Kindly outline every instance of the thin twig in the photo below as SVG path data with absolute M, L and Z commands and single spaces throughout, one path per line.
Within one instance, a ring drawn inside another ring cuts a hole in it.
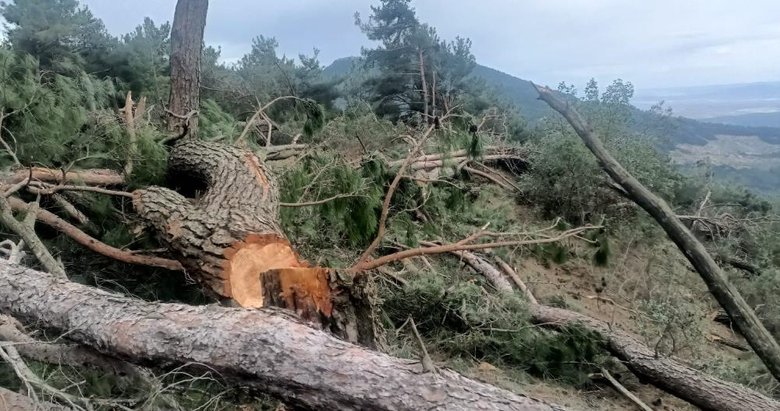
M 278 204 L 283 207 L 302 207 L 319 205 L 324 204 L 338 199 L 345 198 L 368 197 L 364 195 L 352 194 L 339 194 L 325 199 L 307 202 L 290 203 L 286 203 L 282 202 Z
M 29 184 L 39 190 L 33 192 L 44 195 L 51 195 L 60 191 L 81 191 L 98 193 L 102 194 L 132 198 L 133 194 L 129 192 L 107 189 L 99 187 L 74 185 L 55 185 L 36 182 Z
M 389 263 L 416 256 L 473 250 L 501 248 L 502 247 L 541 244 L 557 242 L 577 235 L 593 227 L 587 226 L 569 230 L 556 237 L 527 240 L 503 241 L 475 244 L 449 244 L 430 247 L 424 247 L 401 251 L 357 264 L 350 268 L 350 271 L 355 273 L 373 269 Z

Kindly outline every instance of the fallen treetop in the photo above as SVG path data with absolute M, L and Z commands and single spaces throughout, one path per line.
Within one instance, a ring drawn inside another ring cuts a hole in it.
M 529 311 L 533 322 L 546 328 L 559 329 L 569 326 L 580 326 L 599 335 L 603 339 L 605 348 L 621 361 L 640 378 L 690 403 L 707 410 L 726 411 L 761 410 L 780 410 L 780 403 L 760 393 L 738 384 L 724 381 L 695 369 L 672 357 L 660 356 L 632 335 L 605 322 L 573 311 L 541 305 L 518 277 L 516 284 L 526 295 L 529 301 Z M 476 271 L 482 274 L 501 292 L 514 292 L 509 282 L 504 279 L 502 273 L 485 259 L 468 251 L 454 252 Z M 513 268 L 499 258 L 495 258 L 507 274 L 517 276 Z
M 597 333 L 604 338 L 607 349 L 638 376 L 658 387 L 705 410 L 729 411 L 762 410 L 780 410 L 780 403 L 758 392 L 738 384 L 724 381 L 688 366 L 672 357 L 657 356 L 654 351 L 626 332 L 615 328 L 604 322 L 572 311 L 537 304 L 530 307 L 532 321 L 549 328 L 557 328 L 577 324 Z
M 535 86 L 540 98 L 564 117 L 596 158 L 603 169 L 625 192 L 627 196 L 655 219 L 700 275 L 714 298 L 728 314 L 736 326 L 776 380 L 780 381 L 780 346 L 739 292 L 696 236 L 682 223 L 680 219 L 667 203 L 644 186 L 608 152 L 599 135 L 568 101 L 557 96 L 550 88 Z
M 240 380 L 242 384 L 274 394 L 291 404 L 311 409 L 362 409 L 385 410 L 412 409 L 445 410 L 559 410 L 563 408 L 469 379 L 449 370 L 440 370 L 437 374 L 425 373 L 417 362 L 399 359 L 354 345 L 302 324 L 292 316 L 273 309 L 246 310 L 209 306 L 152 303 L 57 279 L 47 274 L 0 260 L 0 311 L 67 333 L 68 339 L 135 362 L 177 365 L 194 363 L 219 372 L 226 377 Z

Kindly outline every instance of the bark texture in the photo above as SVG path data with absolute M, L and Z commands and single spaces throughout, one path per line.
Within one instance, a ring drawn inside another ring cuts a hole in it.
M 170 57 L 171 75 L 171 90 L 168 109 L 173 115 L 169 115 L 168 124 L 169 130 L 177 134 L 181 134 L 187 126 L 188 135 L 194 138 L 197 134 L 197 116 L 187 116 L 193 111 L 199 109 L 200 67 L 204 33 L 209 0 L 178 0 L 175 11 L 171 32 L 171 53 Z
M 119 185 L 124 184 L 125 180 L 122 175 L 113 170 L 105 169 L 92 169 L 80 171 L 68 171 L 38 167 L 34 167 L 26 169 L 20 169 L 4 176 L 3 182 L 7 184 L 16 184 L 27 180 L 54 183 L 77 183 L 89 185 Z
M 225 145 L 187 139 L 175 144 L 169 159 L 169 166 L 175 173 L 177 179 L 201 182 L 206 189 L 202 196 L 193 202 L 175 191 L 158 187 L 134 191 L 133 205 L 141 217 L 153 227 L 165 243 L 173 249 L 186 269 L 218 295 L 233 299 L 245 307 L 263 307 L 261 273 L 275 269 L 308 267 L 294 251 L 279 225 L 279 195 L 275 180 L 265 166 L 252 152 Z
M 45 363 L 59 365 L 68 365 L 76 367 L 93 367 L 121 377 L 142 378 L 142 372 L 136 367 L 124 362 L 97 352 L 89 348 L 80 345 L 67 342 L 53 343 L 36 340 L 21 330 L 21 324 L 11 317 L 4 315 L 0 315 L 0 340 L 6 342 L 13 343 L 20 355 L 26 358 Z
M 252 310 L 146 302 L 54 278 L 50 275 L 5 262 L 0 260 L 0 311 L 36 321 L 40 324 L 66 333 L 69 339 L 114 355 L 144 363 L 169 364 L 197 363 L 239 380 L 248 385 L 277 395 L 289 403 L 309 409 L 374 410 L 563 410 L 558 406 L 522 396 L 466 378 L 450 370 L 440 370 L 438 375 L 422 372 L 419 363 L 395 358 L 359 347 L 307 326 L 285 313 L 269 309 Z
M 622 166 L 606 149 L 594 129 L 583 119 L 579 113 L 566 102 L 556 97 L 549 88 L 536 87 L 541 99 L 566 118 L 609 176 L 625 190 L 630 199 L 647 211 L 658 223 L 686 257 L 704 280 L 713 296 L 728 314 L 737 328 L 776 379 L 780 382 L 780 346 L 758 318 L 753 310 L 742 297 L 703 245 L 680 220 L 668 204 L 645 187 Z
M 205 187 L 199 198 L 191 200 L 170 189 L 155 187 L 133 192 L 133 202 L 136 212 L 155 230 L 188 272 L 217 296 L 233 300 L 240 306 L 254 308 L 276 306 L 291 309 L 305 320 L 318 324 L 351 341 L 374 346 L 375 333 L 361 321 L 373 318 L 369 279 L 353 280 L 332 270 L 311 266 L 296 253 L 279 225 L 279 194 L 275 178 L 253 152 L 227 145 L 185 139 L 173 146 L 168 165 L 178 180 Z

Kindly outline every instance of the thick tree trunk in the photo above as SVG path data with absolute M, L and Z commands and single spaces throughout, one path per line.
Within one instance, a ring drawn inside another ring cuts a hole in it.
M 65 333 L 69 339 L 134 362 L 177 365 L 186 363 L 202 365 L 257 389 L 274 394 L 291 404 L 311 409 L 436 410 L 558 410 L 562 408 L 468 379 L 449 370 L 439 370 L 438 375 L 423 372 L 419 363 L 395 358 L 359 347 L 307 326 L 283 312 L 267 309 L 254 310 L 146 302 L 58 279 L 49 275 L 0 260 L 0 311 L 24 318 Z
M 267 306 L 277 306 L 294 310 L 305 320 L 318 323 L 350 341 L 373 345 L 374 333 L 370 332 L 371 306 L 370 278 L 364 277 L 353 283 L 351 278 L 325 268 L 312 267 L 297 254 L 279 226 L 279 195 L 275 178 L 253 152 L 226 145 L 186 139 L 174 145 L 168 162 L 173 176 L 178 181 L 206 188 L 199 198 L 191 200 L 172 190 L 156 187 L 134 191 L 133 205 L 138 214 L 151 225 L 189 273 L 217 296 L 234 300 L 239 306 L 255 308 Z
M 738 329 L 775 378 L 780 382 L 780 346 L 726 276 L 716 262 L 703 245 L 680 220 L 666 202 L 652 193 L 615 160 L 606 149 L 593 129 L 574 108 L 554 95 L 549 88 L 536 87 L 540 97 L 554 109 L 564 116 L 597 159 L 609 176 L 623 188 L 631 199 L 649 213 L 659 224 L 687 258 L 700 275 L 717 301 L 729 315 Z
M 168 126 L 170 131 L 181 135 L 186 126 L 188 135 L 193 137 L 197 136 L 197 116 L 187 116 L 194 110 L 199 110 L 200 67 L 204 32 L 208 7 L 208 0 L 178 0 L 176 7 L 171 33 L 171 54 L 170 58 L 171 74 L 171 86 L 169 104 L 169 111 Z

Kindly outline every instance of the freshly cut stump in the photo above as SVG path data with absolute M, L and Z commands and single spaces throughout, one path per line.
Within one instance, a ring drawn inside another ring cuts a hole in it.
M 203 188 L 203 192 L 193 200 L 167 188 L 153 187 L 134 192 L 133 204 L 138 213 L 174 252 L 189 274 L 217 296 L 235 301 L 239 306 L 253 308 L 277 306 L 293 310 L 303 318 L 333 328 L 336 322 L 344 326 L 359 316 L 351 307 L 354 295 L 365 296 L 364 290 L 355 290 L 356 285 L 331 270 L 311 266 L 298 255 L 280 228 L 279 193 L 275 178 L 255 154 L 247 150 L 215 143 L 184 139 L 173 147 L 169 160 L 170 173 L 180 184 Z M 349 311 L 333 318 L 335 306 Z

